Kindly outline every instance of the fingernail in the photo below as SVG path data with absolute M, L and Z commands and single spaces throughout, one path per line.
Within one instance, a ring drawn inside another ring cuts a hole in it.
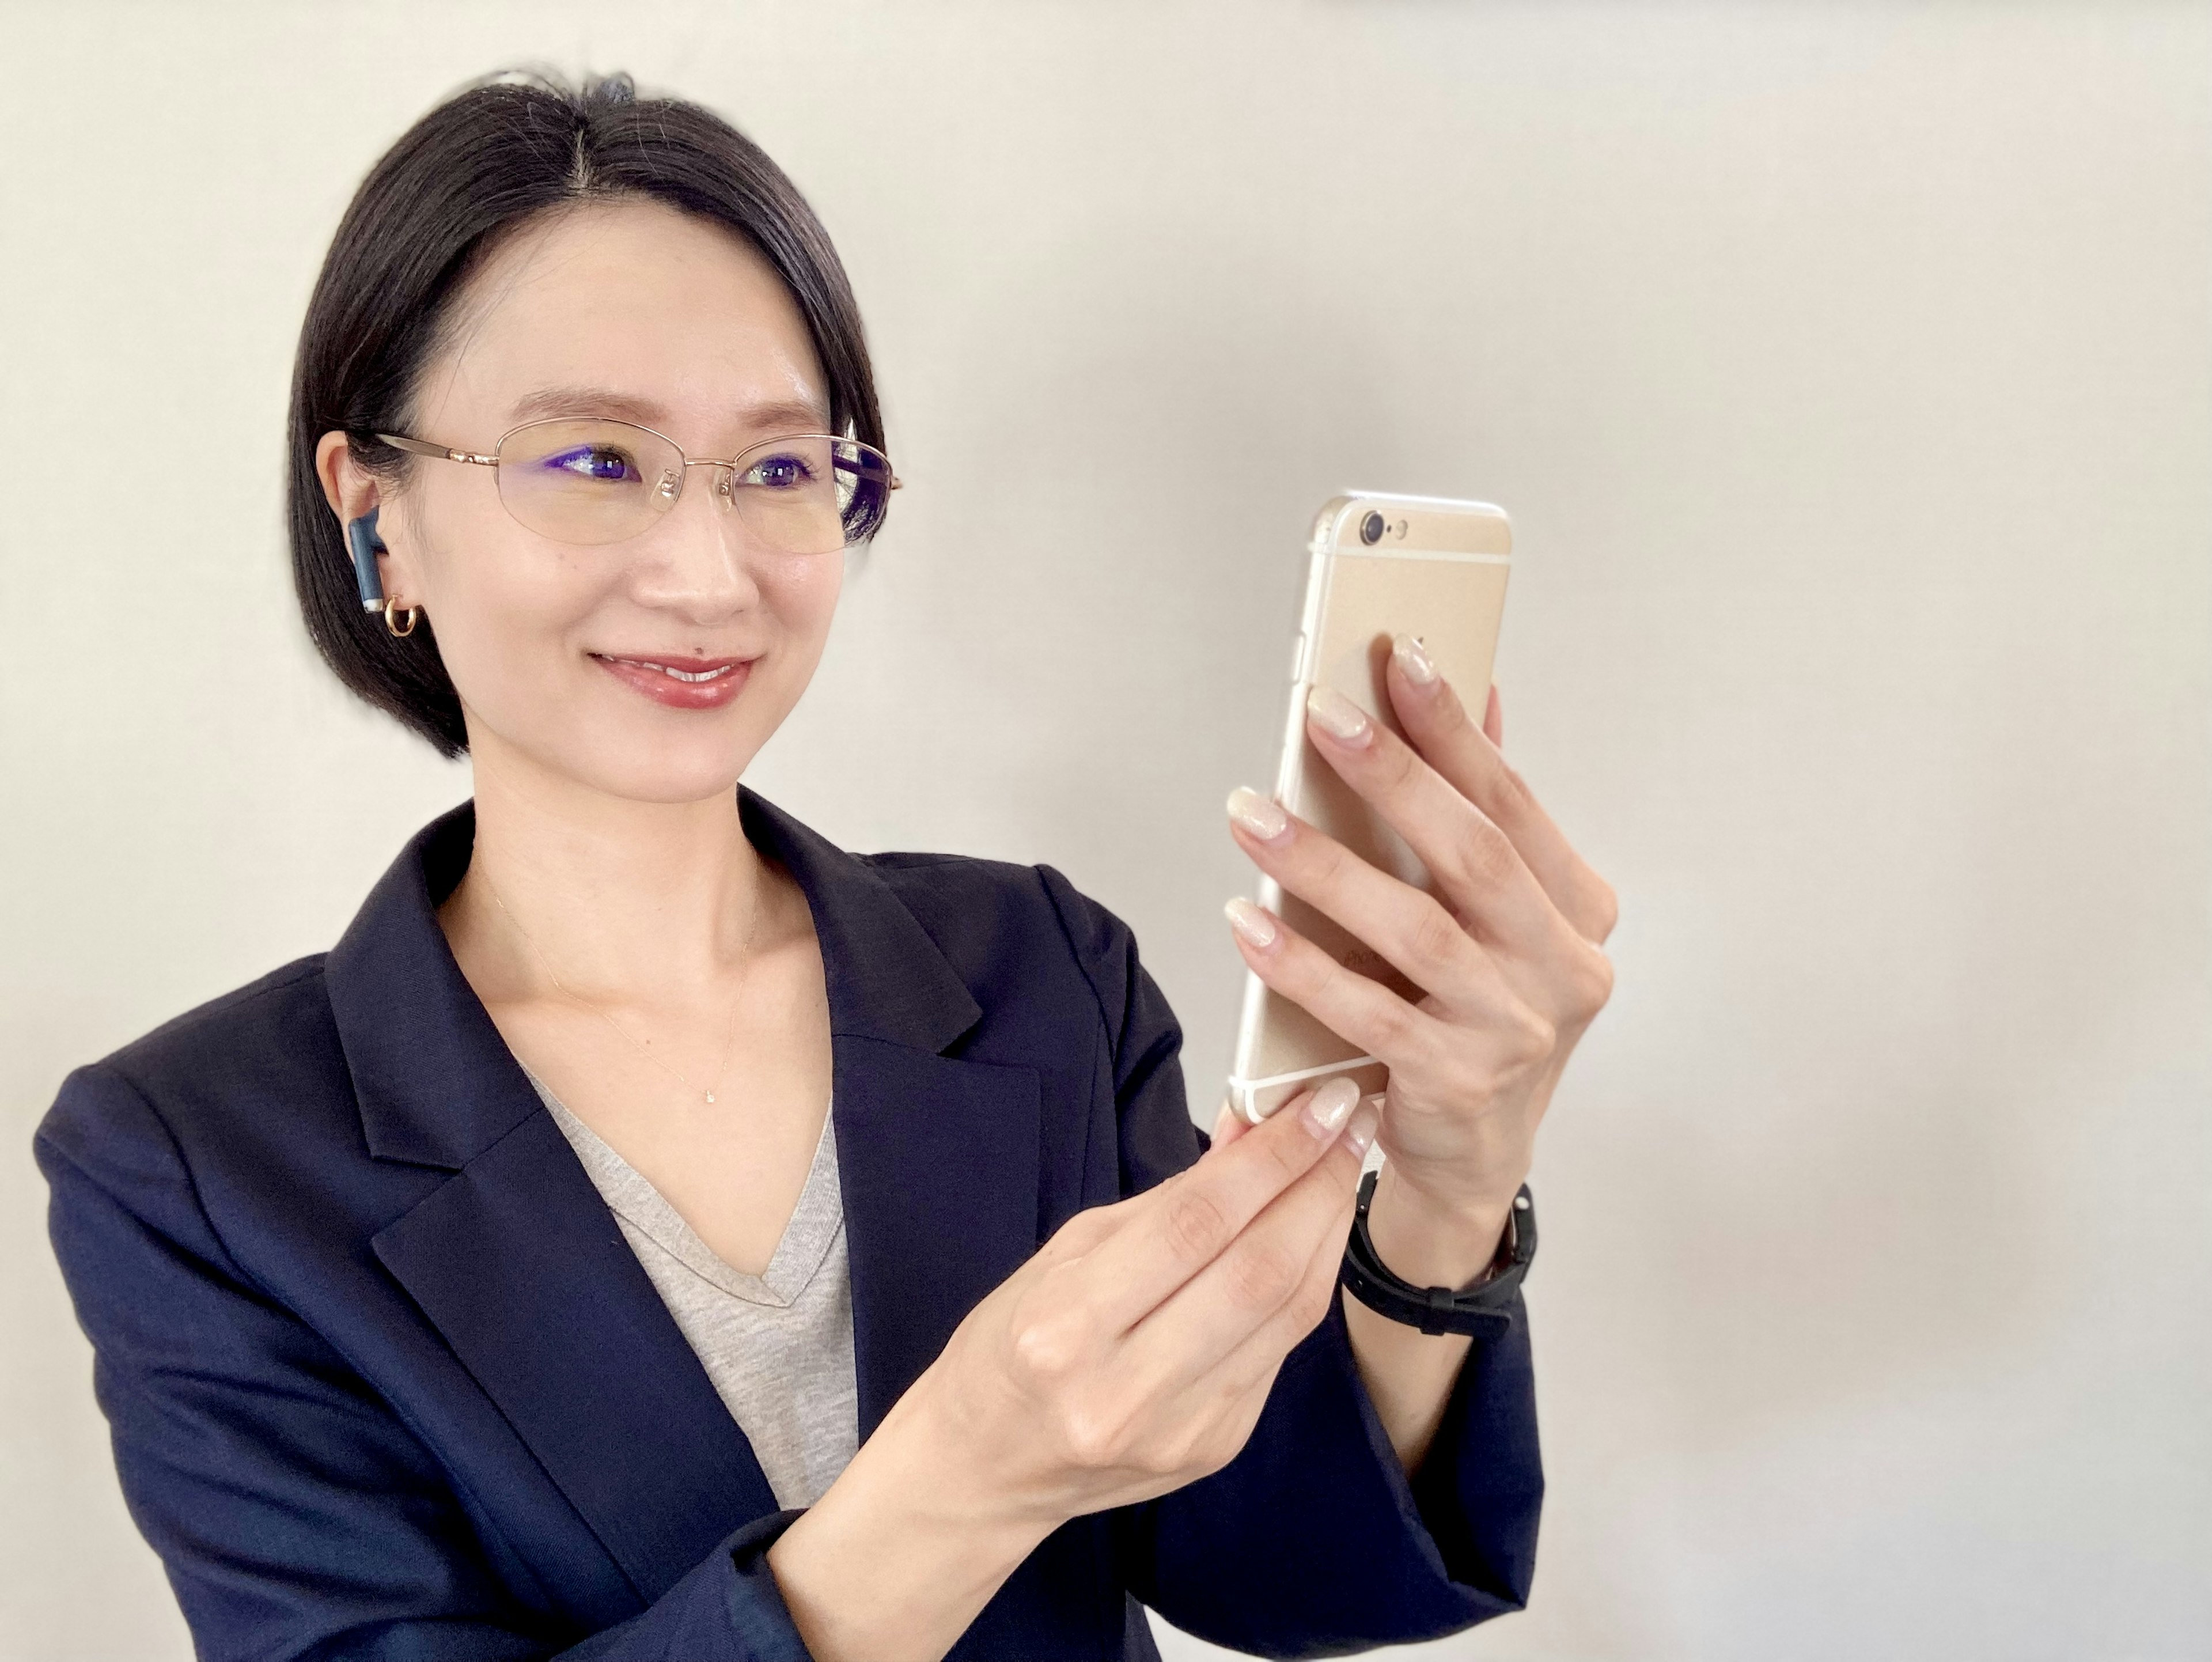
M 1371 736 L 1373 728 L 1366 714 L 1348 698 L 1333 688 L 1324 685 L 1315 685 L 1309 697 L 1309 712 L 1316 721 L 1333 738 L 1347 746 L 1364 746 Z
M 1323 1084 L 1310 1097 L 1302 1116 L 1308 1129 L 1318 1139 L 1326 1141 L 1335 1135 L 1360 1099 L 1357 1083 L 1347 1078 L 1336 1078 Z
M 1229 795 L 1227 811 L 1231 819 L 1249 834 L 1264 842 L 1272 842 L 1284 835 L 1288 827 L 1288 819 L 1279 806 L 1248 788 L 1239 787 Z
M 1432 685 L 1438 679 L 1438 672 L 1417 636 L 1401 633 L 1394 637 L 1392 650 L 1393 657 L 1401 673 L 1409 682 L 1423 687 Z
M 1363 1103 L 1352 1117 L 1344 1135 L 1346 1144 L 1356 1156 L 1364 1160 L 1375 1138 L 1379 1125 L 1380 1113 L 1373 1105 Z
M 1237 935 L 1255 948 L 1266 948 L 1274 945 L 1279 932 L 1274 920 L 1267 911 L 1249 900 L 1239 897 L 1231 898 L 1224 905 L 1224 914 Z

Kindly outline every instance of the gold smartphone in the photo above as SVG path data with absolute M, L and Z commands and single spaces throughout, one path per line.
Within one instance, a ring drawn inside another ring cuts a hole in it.
M 1321 758 L 1305 733 L 1308 694 L 1316 684 L 1332 686 L 1401 735 L 1383 679 L 1395 633 L 1413 635 L 1479 721 L 1487 697 L 1511 557 L 1510 524 L 1502 509 L 1480 502 L 1354 491 L 1331 500 L 1316 516 L 1274 797 L 1278 803 L 1384 870 L 1425 888 L 1428 877 L 1410 849 Z M 1236 1111 L 1255 1123 L 1297 1093 L 1332 1077 L 1349 1075 L 1367 1095 L 1382 1091 L 1388 1068 L 1248 973 L 1228 1094 Z M 1363 942 L 1264 876 L 1257 899 L 1346 965 L 1413 1000 L 1423 995 Z

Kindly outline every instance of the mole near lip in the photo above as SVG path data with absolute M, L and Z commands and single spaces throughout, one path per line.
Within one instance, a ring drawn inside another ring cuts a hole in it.
M 665 657 L 592 653 L 592 659 L 619 681 L 664 707 L 683 709 L 714 709 L 732 702 L 746 682 L 754 660 L 734 657 L 709 658 L 672 655 Z

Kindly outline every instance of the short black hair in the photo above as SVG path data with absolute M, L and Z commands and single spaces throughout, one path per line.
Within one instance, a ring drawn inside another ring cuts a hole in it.
M 639 97 L 629 76 L 598 77 L 573 87 L 549 76 L 506 74 L 465 88 L 420 119 L 368 172 L 342 220 L 313 289 L 297 349 L 289 412 L 288 514 L 295 588 L 309 636 L 337 677 L 367 702 L 392 714 L 449 758 L 467 748 L 462 710 L 426 618 L 410 636 L 393 637 L 379 615 L 363 610 L 349 554 L 316 471 L 315 449 L 323 433 L 344 430 L 354 456 L 371 471 L 397 478 L 408 460 L 374 434 L 405 430 L 416 381 L 464 280 L 502 237 L 542 210 L 584 200 L 647 198 L 731 228 L 762 254 L 793 294 L 828 382 L 831 429 L 881 449 L 882 423 L 864 332 L 849 284 L 826 231 L 792 181 L 760 148 L 714 113 L 681 99 Z

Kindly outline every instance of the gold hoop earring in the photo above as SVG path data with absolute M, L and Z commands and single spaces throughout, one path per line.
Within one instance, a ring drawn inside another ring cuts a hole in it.
M 420 608 L 412 606 L 404 608 L 407 625 L 404 628 L 398 627 L 394 618 L 395 600 L 387 597 L 383 606 L 383 615 L 389 634 L 397 638 L 404 638 L 413 633 L 419 618 Z

